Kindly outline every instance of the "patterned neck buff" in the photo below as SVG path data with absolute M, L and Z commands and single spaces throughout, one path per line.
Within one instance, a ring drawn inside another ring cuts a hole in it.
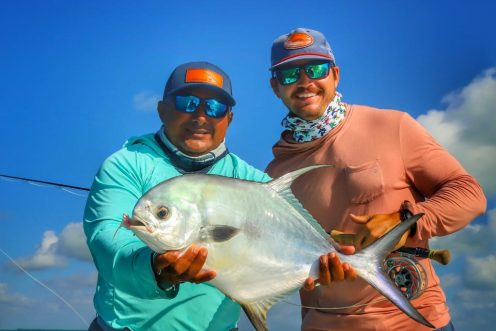
M 290 113 L 283 119 L 281 124 L 285 130 L 288 130 L 292 132 L 293 138 L 296 142 L 300 143 L 312 141 L 320 138 L 324 136 L 328 133 L 335 127 L 342 122 L 346 114 L 346 109 L 345 105 L 341 100 L 342 95 L 337 91 L 335 96 L 321 117 L 311 121 L 305 120 L 293 115 Z

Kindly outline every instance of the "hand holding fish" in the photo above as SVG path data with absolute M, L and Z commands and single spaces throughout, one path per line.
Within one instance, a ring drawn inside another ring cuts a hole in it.
M 334 230 L 331 233 L 331 237 L 340 244 L 345 245 L 353 245 L 357 251 L 361 250 L 368 246 L 387 233 L 400 223 L 400 212 L 395 212 L 390 214 L 358 215 L 350 214 L 350 219 L 359 224 L 363 224 L 363 226 L 356 234 L 348 233 L 344 233 L 340 231 Z M 395 246 L 392 251 L 396 250 L 403 246 L 404 246 L 410 232 L 408 229 L 403 235 Z
M 319 277 L 316 281 L 311 277 L 307 278 L 304 284 L 304 289 L 309 291 L 314 290 L 316 282 L 322 285 L 329 285 L 331 282 L 348 280 L 352 280 L 356 279 L 357 275 L 354 269 L 347 263 L 342 263 L 337 255 L 333 252 L 320 256 L 320 266 Z M 342 253 L 347 254 L 353 254 L 355 250 L 353 246 L 342 246 Z
M 153 268 L 158 283 L 167 282 L 174 284 L 185 282 L 200 283 L 212 280 L 216 275 L 215 271 L 211 270 L 202 270 L 208 255 L 207 249 L 203 247 L 201 248 L 195 245 L 191 245 L 182 255 L 177 251 L 168 251 L 162 254 L 157 254 L 153 260 Z

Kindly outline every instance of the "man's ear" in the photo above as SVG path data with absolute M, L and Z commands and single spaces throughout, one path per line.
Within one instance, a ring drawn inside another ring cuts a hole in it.
M 339 83 L 340 77 L 340 70 L 338 66 L 336 66 L 332 68 L 334 77 L 335 79 L 335 87 L 336 89 Z
M 279 98 L 280 98 L 279 87 L 279 86 L 278 82 L 276 78 L 271 78 L 270 80 L 270 84 L 273 91 L 275 95 Z
M 167 111 L 170 106 L 170 104 L 168 101 L 164 100 L 160 101 L 159 101 L 157 105 L 157 110 L 162 123 L 165 123 L 166 115 Z
M 232 111 L 232 110 L 227 114 L 228 118 L 228 124 L 230 125 L 232 121 L 234 114 Z

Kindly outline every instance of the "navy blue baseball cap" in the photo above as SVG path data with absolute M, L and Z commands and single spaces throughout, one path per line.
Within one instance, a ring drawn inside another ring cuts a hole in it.
M 335 58 L 331 48 L 324 35 L 318 31 L 305 28 L 297 28 L 286 34 L 280 36 L 273 42 L 271 50 L 271 65 L 270 70 L 273 70 L 281 66 L 297 60 L 305 59 L 326 60 L 332 62 L 332 65 L 335 65 Z
M 211 90 L 220 94 L 226 103 L 231 106 L 235 106 L 235 101 L 232 95 L 231 81 L 228 75 L 220 68 L 208 62 L 188 62 L 175 68 L 168 79 L 164 91 L 163 97 L 164 101 L 168 97 L 184 90 L 192 88 L 199 88 Z

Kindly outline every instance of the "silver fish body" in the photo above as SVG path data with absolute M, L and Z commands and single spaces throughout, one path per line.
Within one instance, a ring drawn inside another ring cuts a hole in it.
M 358 274 L 412 318 L 425 325 L 433 326 L 421 316 L 385 274 L 382 268 L 382 261 L 401 236 L 422 215 L 417 215 L 402 223 L 374 244 L 354 255 L 343 255 L 336 251 L 335 244 L 329 236 L 296 199 L 290 189 L 291 182 L 303 173 L 322 166 L 317 165 L 297 170 L 265 184 L 212 175 L 195 174 L 179 176 L 161 183 L 145 194 L 134 207 L 132 220 L 123 221 L 123 225 L 131 230 L 158 254 L 168 250 L 183 250 L 192 244 L 208 248 L 206 267 L 215 270 L 218 276 L 210 282 L 217 288 L 242 306 L 256 330 L 267 330 L 266 313 L 271 306 L 288 294 L 301 288 L 307 277 L 318 278 L 319 256 L 331 252 L 336 252 L 342 261 L 351 264 Z

